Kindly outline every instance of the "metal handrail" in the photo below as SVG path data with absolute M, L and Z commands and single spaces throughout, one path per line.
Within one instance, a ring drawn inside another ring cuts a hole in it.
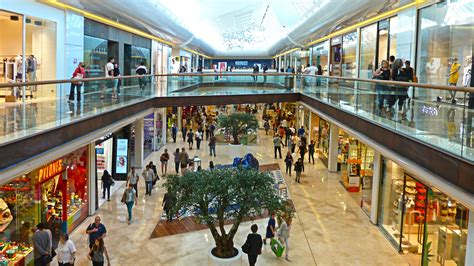
M 451 86 L 422 83 L 405 82 L 384 80 L 364 79 L 346 77 L 342 77 L 318 75 L 299 74 L 278 72 L 274 73 L 256 74 L 251 72 L 247 73 L 221 73 L 206 73 L 198 74 L 194 73 L 170 74 L 137 75 L 112 77 L 103 77 L 79 79 L 73 79 L 52 80 L 29 82 L 7 83 L 0 83 L 0 88 L 18 87 L 40 85 L 61 84 L 75 82 L 85 82 L 107 80 L 121 79 L 121 80 L 138 78 L 149 77 L 182 77 L 217 76 L 215 75 L 222 76 L 296 76 L 318 78 L 332 79 L 348 81 L 364 82 L 406 87 L 414 86 L 415 87 L 439 90 L 446 90 L 470 93 L 474 93 L 474 87 Z

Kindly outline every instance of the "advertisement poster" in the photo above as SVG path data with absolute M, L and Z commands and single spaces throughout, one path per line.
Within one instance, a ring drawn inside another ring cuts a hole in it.
M 116 170 L 115 172 L 119 174 L 126 174 L 127 172 L 127 167 L 128 143 L 128 139 L 117 139 L 117 149 Z

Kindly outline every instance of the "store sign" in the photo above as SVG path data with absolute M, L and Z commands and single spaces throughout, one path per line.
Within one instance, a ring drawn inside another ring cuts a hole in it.
M 55 176 L 60 173 L 64 170 L 63 161 L 64 160 L 60 159 L 56 161 L 55 161 L 40 169 L 39 172 L 38 179 L 39 183 L 41 183 Z
M 128 139 L 117 139 L 117 145 L 116 170 L 115 172 L 119 174 L 125 174 L 127 173 L 127 169 L 128 143 Z
M 248 66 L 248 61 L 235 61 L 235 65 L 238 66 Z

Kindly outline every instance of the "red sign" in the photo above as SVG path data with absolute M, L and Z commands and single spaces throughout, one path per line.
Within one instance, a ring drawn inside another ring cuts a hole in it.
M 62 158 L 58 160 L 53 162 L 43 167 L 39 170 L 38 181 L 40 183 L 44 182 L 60 173 L 64 170 L 63 162 Z

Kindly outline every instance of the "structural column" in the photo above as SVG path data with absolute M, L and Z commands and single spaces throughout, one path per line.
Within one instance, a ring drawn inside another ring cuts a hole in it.
M 337 162 L 338 150 L 339 134 L 339 130 L 338 126 L 332 123 L 331 122 L 330 129 L 329 150 L 328 166 L 328 170 L 331 172 L 337 172 Z
M 157 114 L 160 113 L 162 118 L 162 126 L 161 130 L 162 136 L 162 143 L 164 146 L 167 142 L 167 128 L 168 126 L 166 114 L 166 108 L 160 108 L 158 112 L 156 112 Z
M 468 232 L 467 237 L 466 250 L 465 265 L 474 265 L 474 210 L 469 210 L 469 217 Z
M 134 166 L 138 168 L 142 168 L 143 164 L 144 156 L 144 150 L 143 146 L 144 140 L 144 122 L 143 118 L 138 119 L 140 120 L 135 121 L 134 126 L 135 124 L 135 148 L 134 150 L 135 158 Z
M 177 116 L 177 123 L 178 131 L 180 131 L 182 127 L 182 117 L 183 111 L 182 107 L 178 107 Z
M 96 169 L 96 164 L 95 159 L 92 162 L 92 158 L 96 158 L 95 141 L 88 146 L 88 152 L 90 160 L 88 169 L 89 177 L 87 181 L 88 190 L 87 192 L 89 195 L 89 200 L 88 202 L 89 206 L 88 211 L 88 215 L 93 215 L 98 208 L 98 195 L 97 191 L 99 183 L 97 179 L 98 179 Z
M 381 177 L 382 161 L 381 155 L 378 151 L 374 150 L 373 172 L 372 183 L 371 207 L 370 219 L 373 224 L 377 224 L 378 205 L 379 201 L 378 202 Z

